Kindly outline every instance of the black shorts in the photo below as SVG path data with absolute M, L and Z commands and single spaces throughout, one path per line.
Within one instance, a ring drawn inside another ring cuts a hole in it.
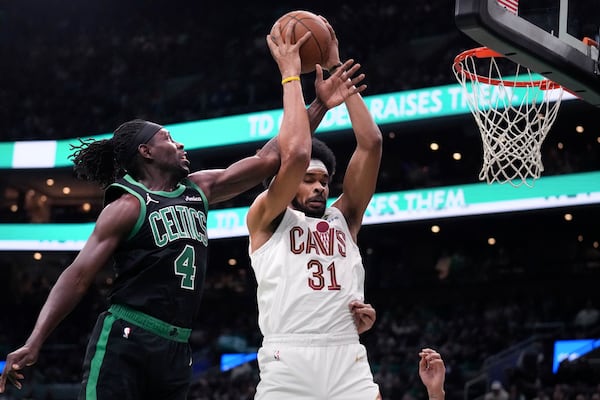
M 187 341 L 179 341 L 168 339 L 132 323 L 117 317 L 108 310 L 99 316 L 89 341 L 83 367 L 83 381 L 78 400 L 136 400 L 140 399 L 185 400 L 187 395 L 192 375 L 191 349 Z

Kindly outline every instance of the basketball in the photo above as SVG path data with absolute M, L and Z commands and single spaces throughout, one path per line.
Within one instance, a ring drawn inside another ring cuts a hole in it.
M 301 64 L 301 74 L 313 72 L 316 68 L 316 64 L 324 65 L 328 57 L 329 46 L 331 41 L 331 35 L 325 23 L 315 14 L 311 12 L 302 10 L 288 12 L 277 20 L 280 24 L 281 32 L 283 36 L 289 24 L 293 25 L 292 40 L 293 44 L 308 31 L 312 32 L 312 36 L 304 43 L 300 49 Z

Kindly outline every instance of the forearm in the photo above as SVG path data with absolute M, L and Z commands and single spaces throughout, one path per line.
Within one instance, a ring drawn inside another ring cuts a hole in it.
M 268 158 L 272 157 L 279 158 L 280 152 L 278 141 L 278 137 L 274 136 L 263 146 L 257 151 L 256 155 L 262 158 Z
M 61 275 L 52 289 L 38 317 L 34 328 L 26 343 L 29 346 L 39 349 L 48 337 L 65 317 L 70 313 L 83 297 L 85 290 L 78 289 L 78 286 L 73 284 L 68 278 L 68 272 L 65 271 L 66 274 Z
M 309 132 L 309 123 L 300 81 L 292 81 L 294 82 L 285 83 L 283 87 L 284 91 L 283 100 L 284 110 L 284 114 L 279 133 L 279 144 L 281 148 L 281 152 L 283 156 L 297 155 L 304 153 L 309 146 L 310 142 L 310 136 L 303 134 Z
M 311 133 L 314 134 L 314 133 L 324 117 L 328 110 L 325 104 L 317 98 L 309 105 L 307 112 L 308 111 L 309 120 Z
M 281 160 L 281 151 L 278 136 L 275 136 L 268 141 L 255 155 L 262 161 L 260 164 L 261 170 L 258 174 L 260 180 L 264 179 L 265 177 L 274 175 L 279 168 Z
M 367 148 L 377 147 L 381 146 L 382 138 L 381 132 L 374 120 L 368 108 L 361 95 L 357 93 L 346 99 L 345 103 L 347 107 L 349 115 L 356 138 L 358 147 Z

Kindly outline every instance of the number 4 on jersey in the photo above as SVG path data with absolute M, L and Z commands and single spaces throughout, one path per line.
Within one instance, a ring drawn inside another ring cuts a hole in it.
M 180 254 L 175 260 L 174 265 L 174 270 L 175 274 L 181 276 L 181 281 L 180 286 L 184 289 L 194 290 L 195 278 L 196 271 L 197 267 L 195 265 L 195 252 L 193 246 L 187 245 Z

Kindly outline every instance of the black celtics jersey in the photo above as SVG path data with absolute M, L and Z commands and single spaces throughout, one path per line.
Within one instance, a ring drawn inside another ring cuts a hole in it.
M 109 296 L 109 303 L 125 305 L 160 319 L 170 324 L 189 328 L 198 311 L 205 277 L 207 258 L 207 201 L 205 195 L 197 185 L 186 179 L 173 192 L 153 191 L 149 190 L 141 183 L 127 175 L 108 187 L 105 193 L 105 203 L 107 204 L 121 196 L 124 192 L 132 194 L 139 199 L 141 208 L 137 222 L 127 239 L 119 247 L 114 255 L 114 265 L 116 276 L 114 287 Z

